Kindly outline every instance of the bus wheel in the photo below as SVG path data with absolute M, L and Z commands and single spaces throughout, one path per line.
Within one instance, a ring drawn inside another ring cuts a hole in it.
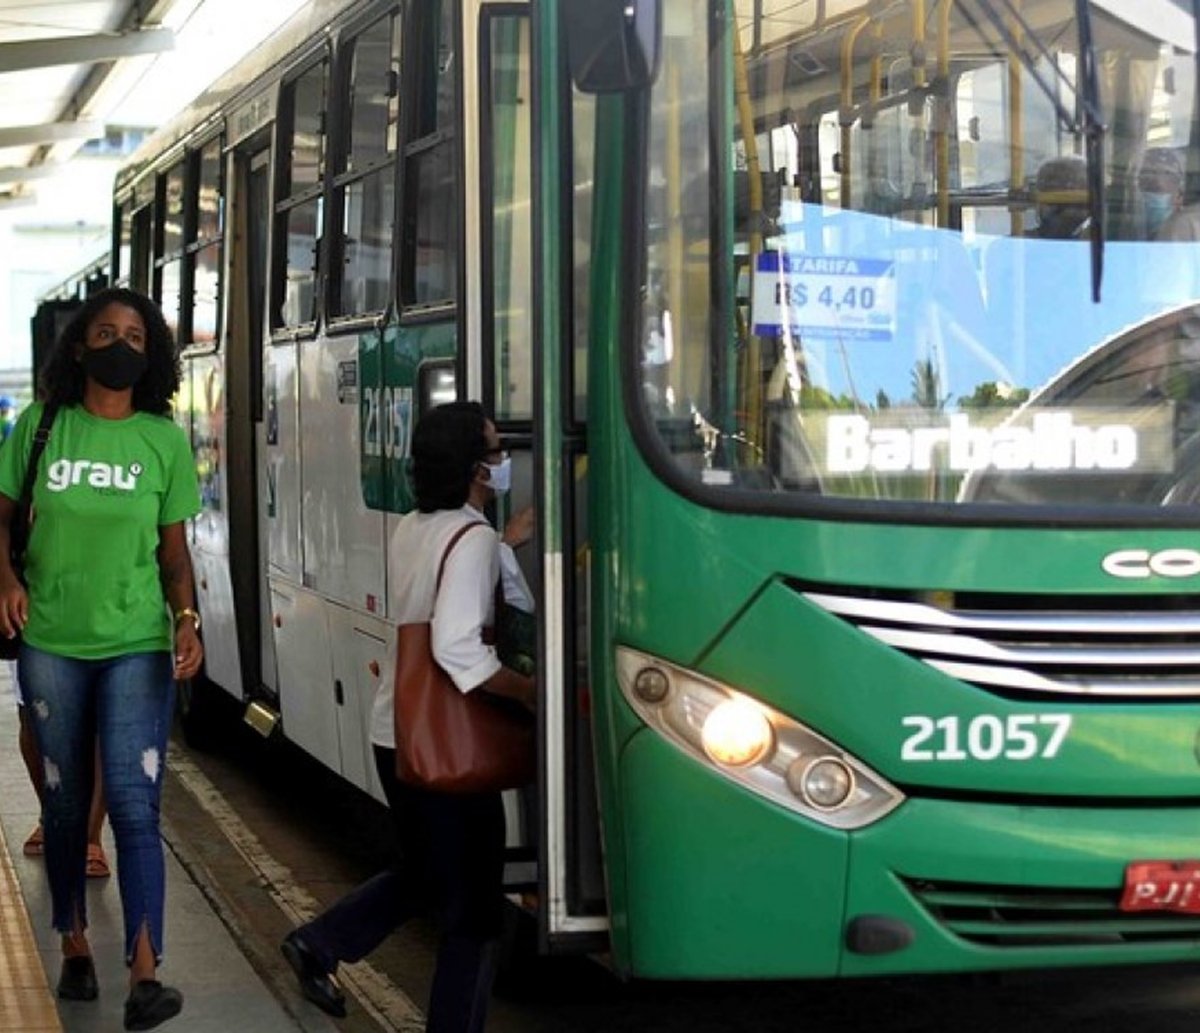
M 216 745 L 220 714 L 219 690 L 211 683 L 202 671 L 193 677 L 177 683 L 177 708 L 184 741 L 193 749 L 210 750 Z

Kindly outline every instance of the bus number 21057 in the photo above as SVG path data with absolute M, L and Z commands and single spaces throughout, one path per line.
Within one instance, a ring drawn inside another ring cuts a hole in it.
M 911 762 L 946 761 L 991 761 L 1001 759 L 1018 761 L 1055 758 L 1071 727 L 1071 716 L 1064 714 L 1019 714 L 1002 716 L 983 714 L 964 720 L 955 715 L 937 718 L 921 715 L 906 716 L 902 720 L 903 727 L 911 730 L 904 739 L 900 759 Z

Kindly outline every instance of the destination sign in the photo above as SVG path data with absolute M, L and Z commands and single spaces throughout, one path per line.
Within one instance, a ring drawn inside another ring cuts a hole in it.
M 831 474 L 902 473 L 938 470 L 963 474 L 988 470 L 1014 472 L 1044 471 L 1147 472 L 1172 470 L 1172 406 L 1162 405 L 1137 412 L 1092 409 L 940 414 L 919 410 L 887 410 L 865 415 L 853 413 L 810 414 L 806 426 L 824 457 L 824 467 Z

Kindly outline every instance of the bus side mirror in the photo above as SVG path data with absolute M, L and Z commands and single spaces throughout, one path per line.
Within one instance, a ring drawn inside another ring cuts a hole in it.
M 564 7 L 570 71 L 575 84 L 582 92 L 591 94 L 629 91 L 647 86 L 653 81 L 657 72 L 661 34 L 661 0 L 566 0 Z

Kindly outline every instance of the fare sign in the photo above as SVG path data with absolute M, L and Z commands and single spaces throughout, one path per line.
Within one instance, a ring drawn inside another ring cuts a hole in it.
M 757 256 L 752 291 L 752 322 L 755 335 L 780 337 L 789 332 L 808 338 L 886 342 L 894 338 L 896 315 L 896 270 L 894 261 L 859 257 L 795 256 L 771 252 Z
M 1129 864 L 1126 869 L 1123 895 L 1119 906 L 1121 911 L 1172 911 L 1200 915 L 1200 860 L 1185 861 L 1140 861 Z

